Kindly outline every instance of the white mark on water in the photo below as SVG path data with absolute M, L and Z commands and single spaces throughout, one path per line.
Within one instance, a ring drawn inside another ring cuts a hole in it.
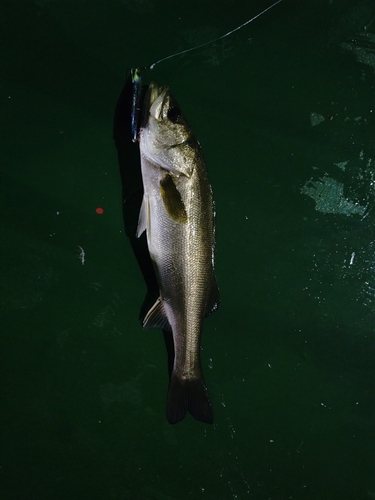
M 85 252 L 82 247 L 78 245 L 78 247 L 80 250 L 79 258 L 80 258 L 82 265 L 84 265 L 85 261 Z
M 355 256 L 355 252 L 352 252 L 350 261 L 349 266 L 351 266 L 353 264 Z
M 341 169 L 341 170 L 345 171 L 346 165 L 348 164 L 349 160 L 345 161 L 336 163 L 333 164 L 335 165 Z
M 312 126 L 314 126 L 318 125 L 324 121 L 325 121 L 325 117 L 315 112 L 311 112 L 310 115 L 310 121 Z
M 351 201 L 344 196 L 344 184 L 326 175 L 316 181 L 310 180 L 301 188 L 301 193 L 311 197 L 316 203 L 315 209 L 319 212 L 340 214 L 348 216 L 353 215 L 362 215 L 365 213 L 366 207 L 361 205 L 357 202 Z

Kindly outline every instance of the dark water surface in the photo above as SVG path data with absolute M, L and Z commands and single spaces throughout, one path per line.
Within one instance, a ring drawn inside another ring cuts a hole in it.
M 217 275 L 222 297 L 220 310 L 205 321 L 202 352 L 204 371 L 215 409 L 215 425 L 206 427 L 189 417 L 174 427 L 166 422 L 167 359 L 161 331 L 142 331 L 137 317 L 146 287 L 123 228 L 120 179 L 112 132 L 113 112 L 129 66 L 146 65 L 160 58 L 224 34 L 269 5 L 268 1 L 164 1 L 146 0 L 4 1 L 0 2 L 0 161 L 2 194 L 1 217 L 1 313 L 0 499 L 143 499 L 147 500 L 224 499 L 362 500 L 375 497 L 375 320 L 375 6 L 373 0 L 285 0 L 257 21 L 221 41 L 158 65 L 149 77 L 170 86 L 203 145 L 217 206 Z

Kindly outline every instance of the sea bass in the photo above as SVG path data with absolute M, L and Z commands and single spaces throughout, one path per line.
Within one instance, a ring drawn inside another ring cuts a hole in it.
M 176 101 L 167 87 L 160 87 L 153 81 L 147 91 L 143 106 L 143 116 L 139 137 L 144 195 L 138 223 L 137 237 L 146 231 L 148 248 L 154 267 L 160 290 L 160 296 L 145 316 L 142 323 L 145 328 L 159 327 L 172 332 L 175 350 L 175 358 L 168 391 L 166 414 L 169 423 L 176 423 L 182 420 L 188 412 L 197 420 L 207 423 L 213 423 L 213 411 L 203 377 L 200 359 L 200 344 L 203 320 L 219 306 L 219 294 L 214 269 L 215 225 L 215 214 L 212 193 L 200 145 L 194 136 Z

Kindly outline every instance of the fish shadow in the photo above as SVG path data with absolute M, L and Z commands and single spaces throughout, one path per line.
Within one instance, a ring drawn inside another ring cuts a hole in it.
M 152 262 L 147 246 L 146 233 L 137 239 L 136 234 L 140 209 L 143 196 L 143 187 L 141 171 L 139 144 L 132 141 L 131 120 L 132 94 L 133 90 L 131 78 L 129 73 L 116 105 L 113 123 L 113 137 L 118 155 L 118 162 L 122 188 L 122 211 L 125 231 L 143 276 L 147 289 L 146 296 L 140 309 L 139 318 L 142 321 L 148 311 L 153 305 L 159 296 L 160 292 Z M 163 335 L 168 357 L 168 365 L 169 379 L 172 372 L 174 360 L 174 345 L 172 333 L 163 329 Z M 142 86 L 141 102 L 143 102 L 147 86 Z

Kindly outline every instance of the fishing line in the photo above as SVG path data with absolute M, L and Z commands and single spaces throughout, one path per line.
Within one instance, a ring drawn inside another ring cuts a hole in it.
M 138 138 L 139 127 L 141 112 L 140 98 L 142 90 L 142 82 L 140 74 L 140 70 L 153 70 L 156 65 L 167 60 L 192 51 L 196 50 L 223 39 L 246 26 L 264 14 L 269 10 L 281 2 L 283 0 L 277 0 L 273 4 L 239 26 L 221 36 L 194 47 L 175 53 L 160 59 L 148 66 L 141 68 L 131 68 L 132 93 L 131 114 L 131 133 L 133 142 L 137 142 Z
M 277 1 L 249 20 L 225 34 L 218 37 L 218 38 L 211 40 L 199 45 L 179 52 L 168 56 L 158 60 L 150 65 L 141 69 L 151 70 L 158 64 L 164 61 L 178 56 L 198 49 L 213 43 L 222 39 L 241 29 L 252 22 L 282 1 L 283 0 L 277 0 Z

